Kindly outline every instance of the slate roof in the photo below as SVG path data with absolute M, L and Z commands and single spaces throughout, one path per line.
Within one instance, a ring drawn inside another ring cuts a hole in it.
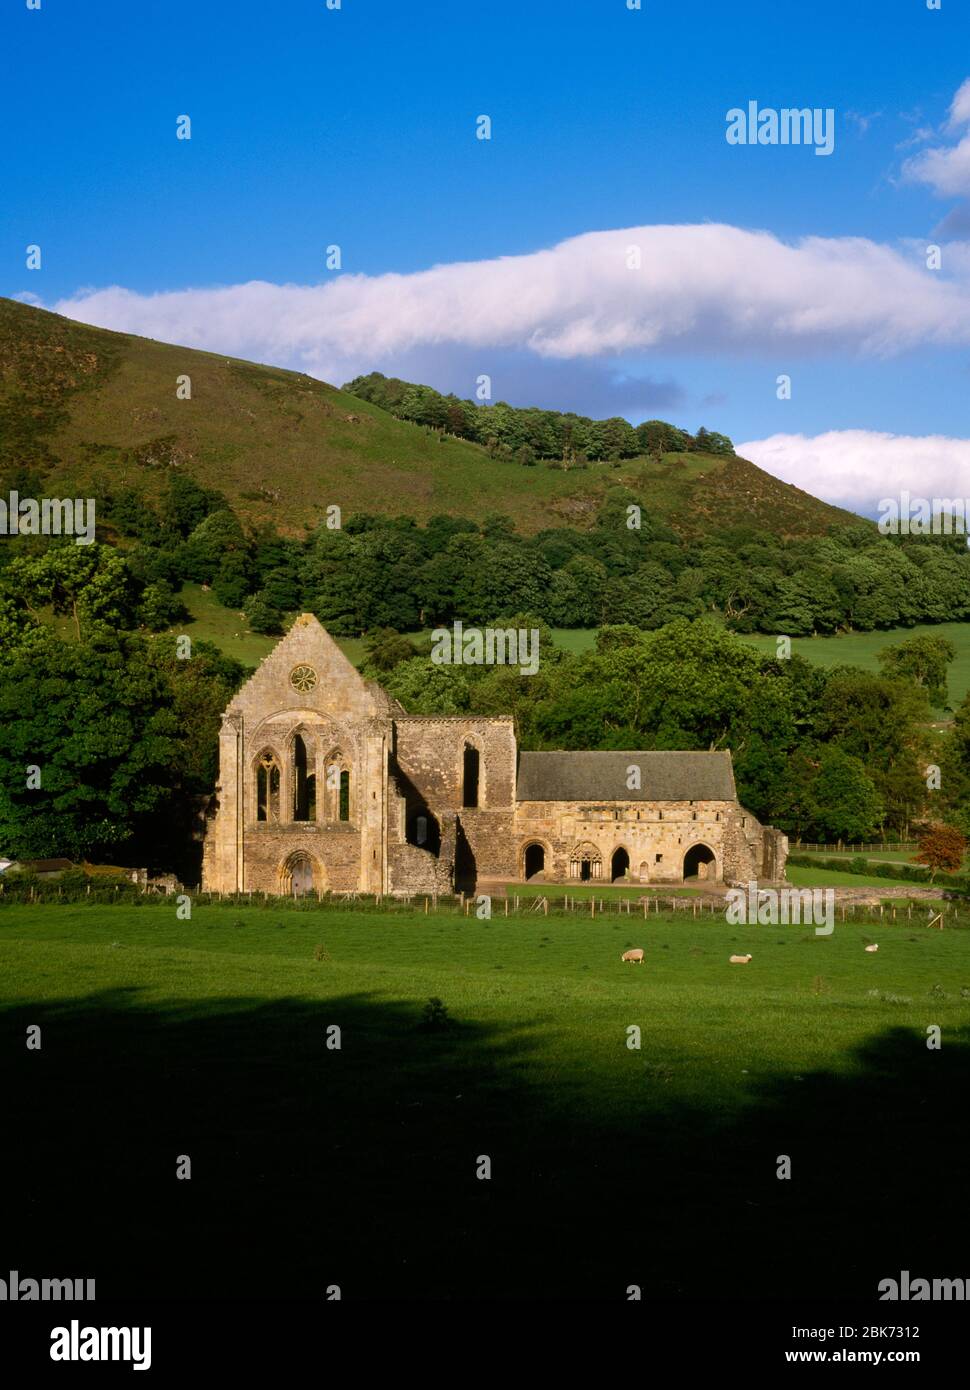
M 66 858 L 50 858 L 52 859 L 22 860 L 16 863 L 16 867 L 28 872 L 37 873 L 62 872 L 73 868 L 74 866 L 71 860 Z
M 733 801 L 737 798 L 730 752 L 660 751 L 578 751 L 574 752 L 523 752 L 519 755 L 516 795 L 518 801 L 562 801 L 587 803 L 606 801 Z M 631 790 L 626 786 L 630 765 L 640 766 L 640 790 Z

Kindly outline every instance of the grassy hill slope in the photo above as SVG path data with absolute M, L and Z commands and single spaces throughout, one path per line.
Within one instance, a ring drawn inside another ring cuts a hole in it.
M 334 502 L 349 512 L 409 513 L 421 521 L 438 512 L 476 517 L 495 510 L 508 513 L 523 533 L 563 524 L 582 527 L 591 519 L 607 486 L 621 482 L 642 495 L 649 510 L 686 536 L 717 526 L 754 525 L 794 535 L 822 534 L 829 525 L 857 519 L 777 480 L 743 459 L 691 453 L 565 471 L 491 459 L 480 446 L 395 419 L 385 411 L 306 375 L 91 327 L 12 301 L 0 298 L 0 481 L 21 464 L 43 471 L 47 493 L 97 495 L 106 488 L 137 487 L 150 496 L 160 488 L 167 470 L 178 469 L 223 492 L 245 520 L 275 522 L 281 530 L 296 533 Z M 191 400 L 176 399 L 177 379 L 191 378 Z

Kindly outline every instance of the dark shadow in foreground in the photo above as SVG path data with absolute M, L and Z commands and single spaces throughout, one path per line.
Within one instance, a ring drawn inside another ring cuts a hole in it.
M 469 1026 L 422 1031 L 419 1008 L 356 996 L 331 1000 L 221 1001 L 214 1007 L 145 1004 L 134 989 L 4 1010 L 3 1270 L 37 1278 L 96 1277 L 98 1296 L 324 1298 L 328 1285 L 339 1285 L 344 1298 L 617 1298 L 636 1283 L 646 1297 L 874 1297 L 882 1277 L 970 1277 L 966 1259 L 968 1034 L 931 1053 L 914 1031 L 885 1032 L 854 1057 L 849 1075 L 816 1074 L 771 1084 L 739 1116 L 673 1103 L 638 1055 L 617 1050 L 631 1080 L 628 1107 L 597 1107 L 595 1084 L 566 1081 L 553 1097 L 534 1083 L 529 1033 Z M 42 1027 L 42 1051 L 25 1049 L 26 1028 Z M 792 1180 L 775 1177 L 779 1154 L 792 1157 Z M 175 1178 L 179 1155 L 191 1157 L 191 1181 Z M 341 1027 L 341 1050 L 327 1049 L 327 1028 Z M 481 1156 L 491 1159 L 491 1180 L 475 1177 Z

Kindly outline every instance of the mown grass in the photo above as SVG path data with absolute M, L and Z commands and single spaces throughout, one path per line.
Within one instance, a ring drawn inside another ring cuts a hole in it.
M 9 905 L 0 909 L 0 1013 L 3 1017 L 5 1137 L 0 1172 L 9 1194 L 4 1253 L 20 1271 L 95 1275 L 100 1299 L 122 1291 L 170 1296 L 321 1295 L 334 1282 L 347 1298 L 622 1297 L 632 1281 L 650 1296 L 874 1295 L 877 1280 L 903 1268 L 959 1273 L 968 1203 L 964 1170 L 970 998 L 970 931 L 887 923 L 847 925 L 825 939 L 802 927 L 731 927 L 721 918 L 550 915 L 481 920 L 452 913 L 312 908 L 302 912 L 195 906 L 191 921 L 178 921 L 173 902 L 132 909 Z M 455 1027 L 424 1032 L 421 1011 L 431 996 L 443 1000 Z M 631 944 L 645 947 L 645 966 L 623 966 L 618 957 Z M 25 1049 L 28 1025 L 42 1026 L 42 1051 Z M 176 1158 L 192 1157 L 192 1181 L 176 1181 Z M 792 1180 L 776 1179 L 780 1154 L 792 1157 Z M 942 1049 L 926 1048 L 928 1026 L 942 1028 Z M 749 966 L 730 967 L 729 954 L 751 951 Z M 326 1046 L 330 1026 L 341 1028 L 341 1049 Z M 642 1030 L 639 1050 L 627 1046 L 632 1026 Z M 487 1155 L 492 1179 L 475 1177 Z M 879 954 L 862 950 L 877 935 Z

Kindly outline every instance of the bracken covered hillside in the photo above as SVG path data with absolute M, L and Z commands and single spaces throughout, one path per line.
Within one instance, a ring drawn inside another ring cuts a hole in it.
M 93 495 L 127 484 L 151 495 L 160 489 L 169 470 L 180 470 L 225 495 L 242 518 L 271 521 L 293 534 L 318 521 L 332 502 L 349 512 L 408 513 L 421 521 L 440 512 L 474 517 L 492 512 L 508 513 L 522 532 L 591 522 L 606 488 L 621 482 L 639 494 L 648 510 L 686 536 L 733 524 L 745 524 L 787 535 L 812 535 L 855 518 L 775 479 L 741 458 L 688 453 L 571 468 L 531 467 L 489 456 L 481 446 L 395 418 L 383 409 L 302 374 L 82 325 L 31 306 L 0 298 L 0 479 L 5 485 L 19 468 L 43 476 L 45 491 Z M 191 378 L 191 400 L 177 399 L 177 379 Z

